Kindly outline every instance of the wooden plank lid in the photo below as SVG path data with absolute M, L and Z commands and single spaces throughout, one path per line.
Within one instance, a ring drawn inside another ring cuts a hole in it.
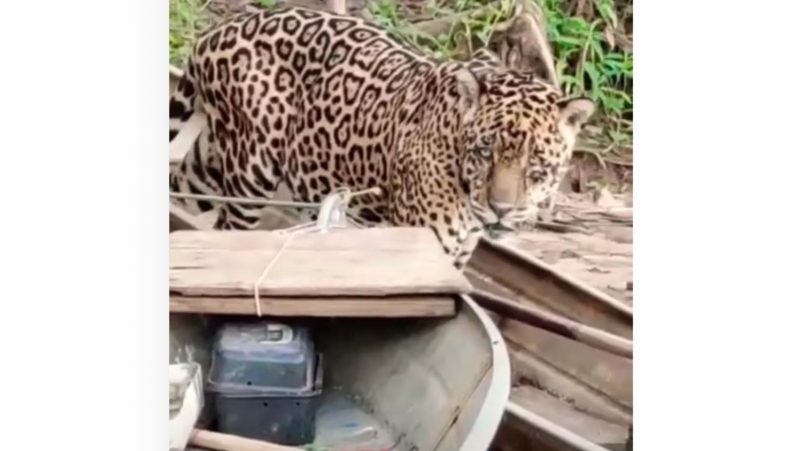
M 309 297 L 361 296 L 371 297 L 430 294 L 453 294 L 470 292 L 471 287 L 464 275 L 454 268 L 449 257 L 445 255 L 433 232 L 426 228 L 389 227 L 360 229 L 335 229 L 325 233 L 302 233 L 294 235 L 289 243 L 280 251 L 291 234 L 266 231 L 180 231 L 170 234 L 170 292 L 179 296 L 254 297 L 254 285 L 279 251 L 279 256 L 259 285 L 259 296 L 264 297 L 304 296 Z

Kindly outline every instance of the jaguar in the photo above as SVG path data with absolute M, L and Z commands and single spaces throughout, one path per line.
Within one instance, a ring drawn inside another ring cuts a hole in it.
M 343 187 L 356 190 L 378 187 L 380 192 L 352 198 L 352 214 L 361 224 L 427 227 L 432 229 L 457 268 L 463 268 L 483 234 L 499 237 L 515 232 L 523 221 L 536 217 L 537 210 L 555 191 L 566 172 L 577 135 L 596 109 L 590 98 L 564 96 L 560 90 L 535 75 L 506 68 L 490 52 L 480 52 L 468 61 L 439 61 L 418 52 L 369 20 L 298 7 L 235 14 L 205 31 L 195 43 L 184 72 L 170 99 L 170 141 L 196 111 L 206 116 L 206 126 L 197 142 L 170 176 L 171 191 L 253 198 L 271 198 L 283 183 L 297 201 L 320 202 L 326 194 Z M 194 213 L 216 209 L 215 229 L 255 229 L 264 213 L 262 206 L 231 203 L 216 206 L 208 201 L 182 201 Z

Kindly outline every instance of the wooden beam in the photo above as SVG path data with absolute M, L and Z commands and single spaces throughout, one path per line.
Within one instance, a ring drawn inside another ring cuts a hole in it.
M 449 317 L 455 315 L 455 298 L 446 296 L 391 296 L 387 297 L 260 297 L 261 315 L 284 317 L 361 317 L 384 318 L 413 317 Z M 198 297 L 170 295 L 170 313 L 196 313 L 226 315 L 253 315 L 257 314 L 254 297 Z
M 195 113 L 190 118 L 177 135 L 170 143 L 170 165 L 179 164 L 195 143 L 202 132 L 206 120 L 204 115 L 200 113 Z
M 182 69 L 176 66 L 170 65 L 169 66 L 169 73 L 170 77 L 177 79 L 180 79 L 183 75 L 184 73 Z
M 170 232 L 178 230 L 202 230 L 207 228 L 200 218 L 189 213 L 179 206 L 172 203 L 170 203 L 169 211 L 170 217 Z

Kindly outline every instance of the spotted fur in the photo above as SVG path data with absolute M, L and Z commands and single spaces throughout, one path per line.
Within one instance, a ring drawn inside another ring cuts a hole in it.
M 553 192 L 565 172 L 576 134 L 593 110 L 592 102 L 582 99 L 565 100 L 557 89 L 529 75 L 503 69 L 490 55 L 483 53 L 467 63 L 433 61 L 402 46 L 383 30 L 365 20 L 301 8 L 241 13 L 207 31 L 197 42 L 185 72 L 170 102 L 171 139 L 195 111 L 202 111 L 208 119 L 205 131 L 177 170 L 170 174 L 171 190 L 259 198 L 272 197 L 280 184 L 286 184 L 296 200 L 318 202 L 334 188 L 346 186 L 356 190 L 378 185 L 383 193 L 353 199 L 355 216 L 366 225 L 385 224 L 431 227 L 458 268 L 467 261 L 483 232 L 514 231 L 518 223 L 535 215 L 536 206 Z M 227 203 L 219 207 L 216 229 L 253 229 L 264 212 L 259 207 Z M 194 211 L 207 211 L 214 206 L 203 202 L 186 202 Z

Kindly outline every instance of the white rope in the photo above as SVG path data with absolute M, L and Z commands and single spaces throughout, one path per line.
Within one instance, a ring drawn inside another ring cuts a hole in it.
M 256 313 L 258 317 L 262 316 L 260 296 L 260 288 L 261 284 L 295 236 L 305 233 L 314 233 L 327 232 L 333 229 L 346 228 L 346 224 L 331 223 L 331 221 L 340 221 L 344 216 L 351 197 L 367 194 L 374 194 L 379 195 L 381 192 L 380 188 L 373 188 L 352 192 L 347 188 L 342 188 L 334 191 L 326 197 L 320 205 L 318 221 L 296 225 L 277 232 L 280 234 L 290 233 L 267 264 L 254 284 L 253 290 Z
M 281 246 L 266 266 L 257 280 L 254 285 L 254 297 L 257 317 L 261 317 L 262 315 L 260 299 L 260 284 L 277 261 L 292 239 L 298 234 L 309 231 L 308 225 L 314 226 L 314 223 L 301 224 L 303 225 L 293 227 L 287 230 L 293 229 L 292 233 L 289 236 L 282 244 Z

